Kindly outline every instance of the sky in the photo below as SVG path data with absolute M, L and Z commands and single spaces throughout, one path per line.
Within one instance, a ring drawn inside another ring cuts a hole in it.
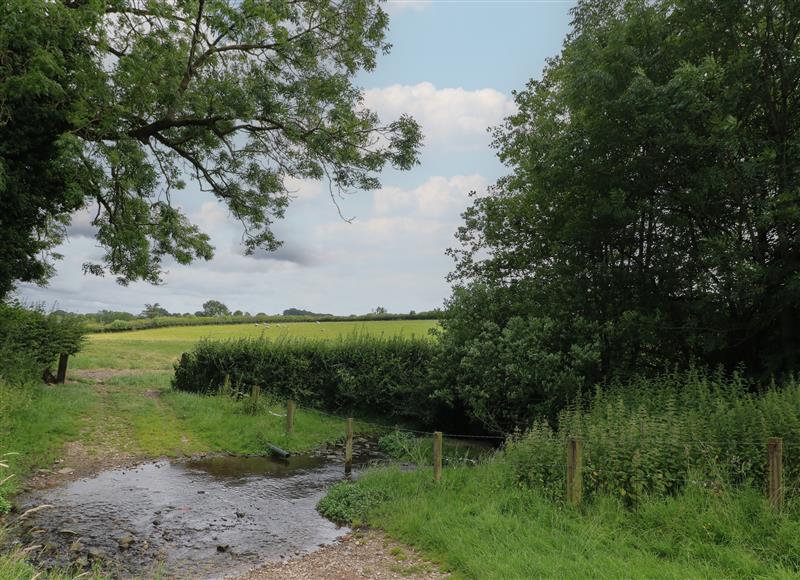
M 184 266 L 169 262 L 161 286 L 138 282 L 122 288 L 110 275 L 102 278 L 82 274 L 81 264 L 101 258 L 87 212 L 74 215 L 67 242 L 56 250 L 65 257 L 57 263 L 57 274 L 46 287 L 22 284 L 17 294 L 26 302 L 77 312 L 94 312 L 102 309 L 140 312 L 146 303 L 158 303 L 171 312 L 196 312 L 207 299 L 221 300 L 232 310 L 275 314 L 291 307 L 341 315 L 370 312 L 380 305 L 391 312 L 421 311 L 441 307 L 451 291 L 446 276 L 455 266 L 444 250 L 456 246 L 455 234 L 472 190 L 480 194 L 505 172 L 490 144 L 489 129 L 514 111 L 512 91 L 522 89 L 531 78 L 540 78 L 546 59 L 558 55 L 569 26 L 572 0 L 391 0 L 384 5 L 390 15 L 389 41 L 393 51 L 379 58 L 376 70 L 360 74 L 355 81 L 364 91 L 365 103 L 387 122 L 406 112 L 420 121 L 425 138 L 419 165 L 409 172 L 386 170 L 381 176 L 381 189 L 357 193 L 339 201 L 343 215 L 352 221 L 343 221 L 322 183 L 299 181 L 288 184 L 296 197 L 275 230 L 284 245 L 276 252 L 244 256 L 240 229 L 223 206 L 191 184 L 176 200 L 210 237 L 216 249 L 214 259 Z

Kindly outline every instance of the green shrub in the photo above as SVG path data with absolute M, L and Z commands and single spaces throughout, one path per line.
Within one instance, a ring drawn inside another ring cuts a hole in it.
M 325 517 L 337 523 L 348 524 L 357 524 L 364 521 L 369 510 L 386 499 L 385 495 L 379 491 L 356 485 L 351 482 L 344 481 L 336 484 L 329 489 L 325 497 L 321 499 L 317 506 L 318 511 Z
M 410 453 L 411 448 L 416 444 L 416 438 L 410 432 L 402 431 L 393 431 L 379 438 L 378 443 L 379 449 L 388 456 L 394 459 L 402 459 L 407 457 Z
M 469 289 L 456 288 L 438 334 L 440 347 L 433 362 L 432 374 L 439 385 L 437 396 L 456 405 L 463 405 L 472 418 L 494 433 L 508 433 L 521 426 L 528 426 L 533 419 L 544 415 L 554 417 L 560 409 L 599 378 L 602 333 L 597 325 L 578 316 L 570 316 L 565 320 L 536 314 L 535 304 L 518 305 L 511 289 L 492 289 L 478 285 Z
M 746 485 L 764 489 L 766 485 L 766 442 L 769 437 L 782 437 L 784 441 L 784 474 L 787 493 L 796 495 L 800 481 L 800 383 L 792 380 L 779 389 L 773 385 L 762 390 L 736 374 L 729 376 L 691 370 L 667 374 L 651 379 L 641 379 L 603 389 L 562 410 L 555 429 L 543 421 L 538 421 L 522 436 L 510 442 L 505 453 L 506 460 L 512 465 L 520 482 L 543 488 L 556 498 L 564 495 L 565 445 L 568 437 L 580 437 L 583 442 L 584 492 L 589 495 L 600 492 L 615 494 L 635 502 L 646 495 L 669 495 L 683 489 L 689 481 L 711 488 L 729 485 Z
M 432 340 L 397 337 L 386 338 L 363 335 L 353 335 L 330 341 L 321 341 L 290 339 L 243 339 L 228 341 L 200 341 L 193 351 L 183 355 L 176 367 L 173 385 L 176 389 L 194 393 L 214 394 L 225 387 L 227 375 L 229 382 L 248 392 L 258 384 L 261 394 L 293 399 L 303 406 L 333 411 L 345 410 L 427 424 L 445 420 L 444 405 L 432 399 L 433 387 L 429 379 L 430 362 L 436 347 Z M 447 418 L 452 421 L 458 414 L 452 412 Z
M 76 354 L 83 343 L 84 329 L 78 319 L 52 314 L 48 315 L 37 309 L 27 309 L 16 303 L 0 303 L 0 359 L 4 362 L 0 368 L 0 378 L 17 385 L 31 380 L 40 380 L 45 372 L 49 371 L 60 354 Z

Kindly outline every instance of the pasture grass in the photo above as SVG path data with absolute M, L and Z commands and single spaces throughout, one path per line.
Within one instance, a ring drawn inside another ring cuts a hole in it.
M 70 369 L 172 369 L 173 364 L 182 353 L 191 350 L 198 341 L 205 338 L 220 340 L 236 338 L 301 338 L 326 340 L 354 334 L 366 334 L 374 336 L 428 336 L 429 330 L 439 324 L 434 320 L 400 320 L 392 321 L 296 323 L 271 324 L 267 326 L 251 324 L 211 325 L 161 328 L 127 332 L 90 334 L 81 352 L 70 359 Z
M 83 384 L 75 384 L 54 386 L 42 385 L 30 385 L 20 389 L 0 382 L 0 455 L 12 453 L 4 456 L 2 462 L 8 464 L 8 468 L 0 471 L 0 481 L 10 474 L 16 475 L 0 488 L 0 497 L 13 493 L 20 488 L 25 477 L 36 467 L 49 466 L 58 455 L 59 450 L 66 442 L 80 438 L 96 413 L 99 398 L 94 390 Z
M 356 482 L 336 485 L 319 506 L 323 512 L 343 514 L 347 520 L 381 527 L 393 537 L 417 548 L 460 578 L 676 578 L 796 578 L 800 569 L 800 511 L 796 504 L 789 505 L 782 516 L 773 513 L 757 490 L 711 490 L 692 486 L 676 497 L 646 500 L 633 509 L 625 507 L 619 499 L 601 495 L 577 510 L 546 499 L 537 490 L 515 484 L 508 466 L 496 460 L 476 467 L 445 468 L 440 485 L 433 485 L 430 469 L 409 472 L 390 467 L 370 471 Z
M 245 401 L 221 396 L 209 396 L 171 391 L 170 386 L 171 372 L 149 372 L 140 374 L 115 376 L 106 380 L 104 385 L 107 392 L 105 420 L 124 418 L 128 428 L 120 435 L 135 443 L 135 454 L 144 457 L 180 457 L 199 453 L 222 452 L 237 454 L 263 454 L 267 452 L 266 443 L 272 443 L 293 452 L 301 452 L 343 439 L 345 431 L 345 420 L 298 407 L 295 413 L 294 434 L 290 436 L 285 435 L 285 402 L 263 398 L 255 414 L 246 413 Z M 357 421 L 353 427 L 360 433 L 370 432 L 371 427 Z

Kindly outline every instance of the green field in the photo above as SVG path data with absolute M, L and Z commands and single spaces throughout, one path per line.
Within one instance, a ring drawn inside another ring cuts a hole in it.
M 321 414 L 309 409 L 297 408 L 294 436 L 284 434 L 284 402 L 263 397 L 256 413 L 247 412 L 243 401 L 173 391 L 170 386 L 173 362 L 203 338 L 222 339 L 268 337 L 273 339 L 298 338 L 328 340 L 352 334 L 423 336 L 437 321 L 407 321 L 388 321 L 273 324 L 269 326 L 242 324 L 159 328 L 138 331 L 89 335 L 82 351 L 70 359 L 67 385 L 34 384 L 20 390 L 0 381 L 0 415 L 9 417 L 0 426 L 0 454 L 9 451 L 20 454 L 8 457 L 9 471 L 18 475 L 0 486 L 0 499 L 19 490 L 27 475 L 37 468 L 48 467 L 61 455 L 65 442 L 80 442 L 90 456 L 126 455 L 128 462 L 162 456 L 173 457 L 212 452 L 247 454 L 264 454 L 268 442 L 296 452 L 309 450 L 344 437 L 344 419 Z M 372 431 L 369 426 L 356 421 L 355 430 L 362 433 Z
M 221 340 L 227 339 L 264 337 L 274 339 L 286 338 L 329 339 L 356 333 L 365 333 L 376 336 L 426 336 L 429 330 L 439 323 L 434 320 L 401 320 L 395 321 L 296 323 L 285 323 L 264 325 L 248 324 L 214 325 L 171 327 L 126 332 L 92 334 L 81 352 L 70 360 L 70 369 L 141 369 L 162 370 L 171 369 L 174 361 L 184 352 L 188 351 L 200 340 L 205 338 Z

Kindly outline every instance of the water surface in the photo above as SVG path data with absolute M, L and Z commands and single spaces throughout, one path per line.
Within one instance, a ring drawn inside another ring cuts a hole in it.
M 146 463 L 134 468 L 113 470 L 57 488 L 24 496 L 20 500 L 22 510 L 45 503 L 55 506 L 31 516 L 20 536 L 22 542 L 44 545 L 36 557 L 44 566 L 67 565 L 88 568 L 96 561 L 119 577 L 148 576 L 160 572 L 169 577 L 191 578 L 202 577 L 215 578 L 245 570 L 265 561 L 291 557 L 308 552 L 331 542 L 349 530 L 337 526 L 319 515 L 315 508 L 327 488 L 344 477 L 343 463 L 339 454 L 328 453 L 287 458 L 217 456 L 187 461 Z M 357 468 L 375 457 L 373 447 L 363 443 L 354 461 Z

